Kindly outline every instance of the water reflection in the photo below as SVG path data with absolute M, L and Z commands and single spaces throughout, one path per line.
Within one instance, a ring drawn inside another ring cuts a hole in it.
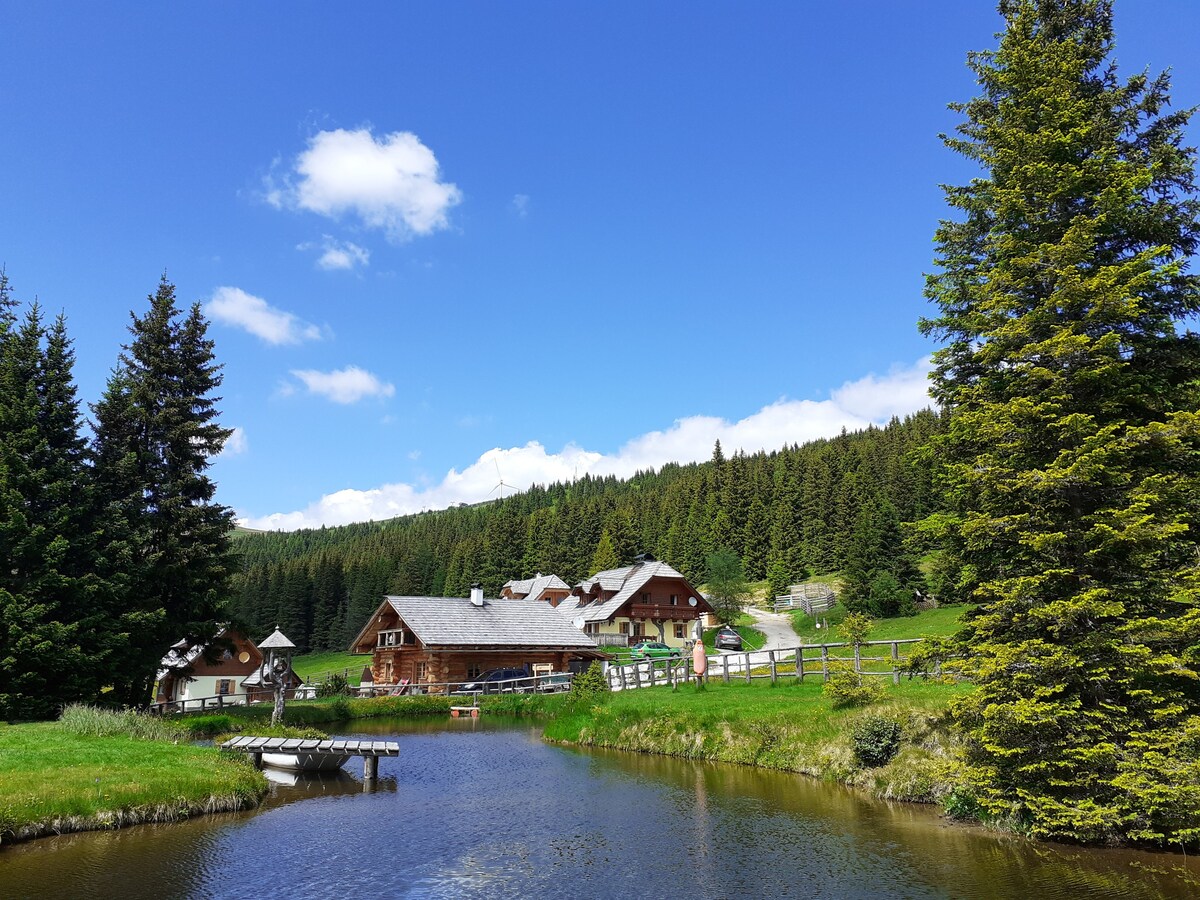
M 180 824 L 53 839 L 0 851 L 0 896 L 258 897 L 265 893 L 299 897 L 663 897 L 683 894 L 695 897 L 1195 897 L 1195 866 L 1175 856 L 1048 847 L 945 824 L 926 808 L 873 801 L 847 789 L 781 773 L 606 751 L 582 752 L 542 744 L 538 729 L 488 718 L 357 724 L 353 737 L 395 735 L 402 745 L 400 757 L 381 759 L 377 791 L 363 795 L 363 780 L 350 773 L 275 785 L 261 810 Z

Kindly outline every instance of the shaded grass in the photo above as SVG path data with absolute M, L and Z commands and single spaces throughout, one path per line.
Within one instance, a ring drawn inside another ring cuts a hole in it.
M 141 739 L 123 734 L 79 734 L 55 722 L 0 726 L 0 841 L 18 840 L 48 834 L 119 827 L 135 823 L 172 821 L 199 813 L 226 811 L 256 805 L 267 789 L 265 778 L 239 755 L 224 754 L 215 748 L 169 741 Z
M 881 701 L 860 709 L 834 709 L 818 679 L 801 684 L 781 682 L 776 688 L 763 681 L 755 684 L 710 682 L 702 692 L 690 685 L 674 691 L 666 687 L 616 693 L 607 702 L 587 709 L 565 710 L 545 727 L 548 740 L 759 766 L 809 774 L 862 787 L 879 796 L 927 802 L 935 801 L 952 789 L 949 764 L 952 739 L 944 721 L 948 702 L 972 688 L 914 680 L 888 686 Z M 901 723 L 905 736 L 901 752 L 885 767 L 867 770 L 856 763 L 850 742 L 854 725 L 866 715 L 885 715 Z

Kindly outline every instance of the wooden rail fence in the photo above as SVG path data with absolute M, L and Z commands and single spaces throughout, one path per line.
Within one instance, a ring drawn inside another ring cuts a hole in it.
M 802 684 L 805 678 L 819 676 L 827 682 L 831 673 L 842 667 L 864 676 L 890 677 L 896 685 L 900 682 L 908 658 L 900 648 L 922 641 L 918 638 L 865 642 L 859 645 L 837 643 L 802 645 L 797 648 L 729 653 L 707 657 L 707 679 L 720 678 L 726 683 L 743 679 L 748 685 L 755 679 L 769 679 L 773 685 L 783 678 L 793 677 Z M 641 661 L 609 666 L 606 674 L 612 691 L 686 683 L 693 678 L 692 658 L 686 656 L 679 659 Z M 940 667 L 935 667 L 933 675 L 940 675 Z
M 830 610 L 836 603 L 836 593 L 831 585 L 823 583 L 809 583 L 790 586 L 789 593 L 774 597 L 774 611 L 779 612 L 794 609 L 801 609 L 810 615 Z

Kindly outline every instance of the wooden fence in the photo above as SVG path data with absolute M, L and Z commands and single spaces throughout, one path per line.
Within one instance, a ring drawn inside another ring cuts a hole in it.
M 788 594 L 778 595 L 774 600 L 774 611 L 778 612 L 795 609 L 801 609 L 810 615 L 829 610 L 836 604 L 836 593 L 831 585 L 823 583 L 810 583 L 791 586 Z
M 819 676 L 827 682 L 832 671 L 842 668 L 864 676 L 889 677 L 898 685 L 908 657 L 900 651 L 906 645 L 920 643 L 922 638 L 885 641 L 871 641 L 858 645 L 843 643 L 804 645 L 791 649 L 755 651 L 722 654 L 708 657 L 706 678 L 720 678 L 726 683 L 740 679 L 749 684 L 755 679 L 770 679 L 772 684 L 789 677 L 803 683 L 805 678 Z M 611 690 L 624 690 L 689 682 L 693 676 L 692 658 L 686 656 L 678 659 L 641 661 L 609 666 L 606 674 Z M 936 667 L 933 674 L 940 675 Z

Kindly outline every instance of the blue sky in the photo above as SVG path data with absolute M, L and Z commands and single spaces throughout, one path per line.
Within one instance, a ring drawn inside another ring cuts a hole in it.
M 290 4 L 0 4 L 0 258 L 19 296 L 68 315 L 83 400 L 95 400 L 124 339 L 130 310 L 141 312 L 164 270 L 185 302 L 205 303 L 225 376 L 222 422 L 239 431 L 213 469 L 221 500 L 259 528 L 335 524 L 487 499 L 500 478 L 513 486 L 709 457 L 714 439 L 754 452 L 855 427 L 924 405 L 924 360 L 933 347 L 916 333 L 937 219 L 946 213 L 938 183 L 963 181 L 972 171 L 937 140 L 958 121 L 945 104 L 974 95 L 965 53 L 992 46 L 1000 22 L 991 2 L 635 3 Z M 1117 58 L 1123 72 L 1172 67 L 1178 105 L 1200 104 L 1200 5 L 1182 0 L 1126 0 L 1117 6 Z

